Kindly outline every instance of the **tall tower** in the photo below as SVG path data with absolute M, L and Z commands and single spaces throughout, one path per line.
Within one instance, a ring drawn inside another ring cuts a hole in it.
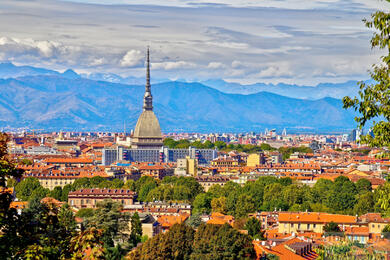
M 147 48 L 146 63 L 146 79 L 145 92 L 143 100 L 143 111 L 138 119 L 131 142 L 131 147 L 135 149 L 160 149 L 163 145 L 162 136 L 160 127 L 159 122 L 156 116 L 153 111 L 153 98 L 151 93 L 150 76 L 150 61 L 149 48 Z
M 144 98 L 143 111 L 150 110 L 152 111 L 153 109 L 153 98 L 151 93 L 150 76 L 150 63 L 149 50 L 149 46 L 147 49 L 146 74 L 146 81 Z

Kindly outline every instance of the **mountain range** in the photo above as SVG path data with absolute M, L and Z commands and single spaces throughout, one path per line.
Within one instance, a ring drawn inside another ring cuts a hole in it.
M 0 127 L 7 128 L 27 127 L 54 130 L 122 130 L 125 124 L 128 129 L 134 128 L 137 118 L 141 112 L 144 89 L 143 85 L 130 85 L 89 79 L 70 70 L 61 73 L 54 71 L 31 67 L 0 64 L 0 123 Z M 155 112 L 159 120 L 163 131 L 216 131 L 220 132 L 257 131 L 266 128 L 287 128 L 293 131 L 328 132 L 343 131 L 351 129 L 355 126 L 353 119 L 355 115 L 354 111 L 343 109 L 341 100 L 330 97 L 298 99 L 264 91 L 248 94 L 227 93 L 212 87 L 199 83 L 189 83 L 173 81 L 152 84 L 152 92 L 154 99 Z M 336 87 L 323 84 L 323 87 Z

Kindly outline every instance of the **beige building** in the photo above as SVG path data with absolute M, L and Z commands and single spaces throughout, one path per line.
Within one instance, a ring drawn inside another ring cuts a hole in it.
M 253 153 L 255 154 L 250 154 L 247 158 L 247 166 L 250 167 L 255 167 L 259 165 L 264 164 L 265 162 L 264 154 L 260 153 Z
M 198 162 L 197 159 L 192 159 L 188 156 L 184 157 L 186 158 L 178 159 L 177 162 L 177 166 L 175 170 L 175 175 L 188 175 L 196 177 L 197 175 L 198 166 Z
M 101 189 L 95 188 L 97 189 L 81 189 L 77 191 L 69 192 L 68 197 L 68 202 L 70 206 L 78 208 L 95 208 L 97 203 L 102 201 L 106 199 L 111 199 L 124 205 L 129 205 L 133 204 L 136 197 L 136 193 L 130 190 L 120 189 Z
M 218 185 L 223 186 L 230 180 L 228 177 L 220 176 L 197 176 L 196 179 L 200 185 L 204 188 L 205 192 L 206 192 L 214 185 Z
M 313 232 L 318 233 L 322 233 L 325 231 L 323 229 L 325 225 L 331 222 L 337 223 L 340 227 L 342 231 L 344 227 L 356 227 L 364 225 L 358 222 L 357 217 L 353 216 L 334 214 L 315 212 L 280 212 L 278 218 L 279 223 L 278 232 L 287 234 L 288 233 Z

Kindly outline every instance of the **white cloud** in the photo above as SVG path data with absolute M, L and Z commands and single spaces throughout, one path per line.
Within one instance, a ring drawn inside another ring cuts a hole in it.
M 226 68 L 226 65 L 222 64 L 224 63 L 218 62 L 210 62 L 207 67 L 209 69 L 222 69 Z
M 139 65 L 144 59 L 145 58 L 142 52 L 138 50 L 129 50 L 131 51 L 127 51 L 125 55 L 123 57 L 120 62 L 120 65 L 123 67 L 133 67 Z
M 281 63 L 283 64 L 278 64 L 270 66 L 265 69 L 260 71 L 256 76 L 260 78 L 264 78 L 281 77 L 290 77 L 294 75 L 294 74 L 290 68 L 289 64 L 285 63 Z
M 168 62 L 152 63 L 152 69 L 172 70 L 177 69 L 189 69 L 197 67 L 195 66 L 197 65 L 191 62 L 182 61 L 178 61 L 176 62 Z

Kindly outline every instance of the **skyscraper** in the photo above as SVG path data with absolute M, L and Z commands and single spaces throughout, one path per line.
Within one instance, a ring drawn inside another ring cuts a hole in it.
M 149 47 L 147 50 L 146 75 L 146 81 L 144 98 L 143 103 L 143 111 L 138 119 L 134 132 L 133 137 L 131 143 L 131 147 L 135 149 L 157 149 L 163 146 L 162 136 L 160 127 L 159 122 L 156 116 L 153 111 L 153 98 L 151 93 L 150 76 L 150 68 Z

